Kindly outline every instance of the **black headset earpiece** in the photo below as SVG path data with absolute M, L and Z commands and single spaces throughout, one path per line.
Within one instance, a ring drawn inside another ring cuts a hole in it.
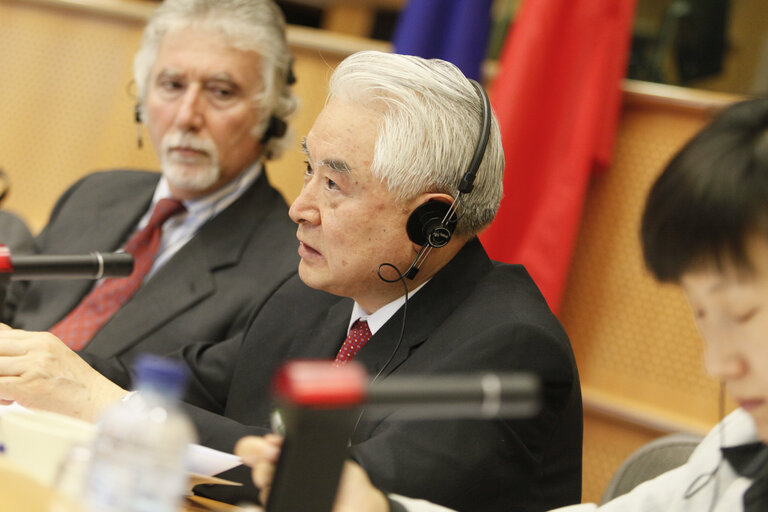
M 286 82 L 289 86 L 295 84 L 297 80 L 293 68 L 293 59 L 291 59 L 291 60 L 288 67 L 286 75 Z
M 137 146 L 140 150 L 143 146 L 142 131 L 142 118 L 141 103 L 137 101 L 134 106 L 134 121 L 136 125 L 137 133 Z
M 272 115 L 269 120 L 267 127 L 260 141 L 262 144 L 267 142 L 270 138 L 279 138 L 285 135 L 287 128 L 287 124 L 284 120 Z
M 481 85 L 474 80 L 470 80 L 482 101 L 482 119 L 480 136 L 472 157 L 458 187 L 458 194 L 451 205 L 437 200 L 430 200 L 416 208 L 409 216 L 406 227 L 410 240 L 419 245 L 437 248 L 445 246 L 450 240 L 457 224 L 456 208 L 462 194 L 471 192 L 474 186 L 474 181 L 485 152 L 491 129 L 491 108 L 489 99 Z M 410 274 L 413 267 L 406 275 Z
M 7 196 L 10 189 L 10 179 L 6 172 L 2 169 L 0 169 L 0 202 L 2 202 Z
M 451 204 L 436 200 L 430 200 L 417 207 L 411 214 L 408 219 L 406 228 L 410 240 L 417 244 L 422 246 L 427 245 L 437 248 L 442 247 L 449 242 L 456 225 L 456 217 L 454 216 L 444 223 L 444 220 L 450 208 Z
M 274 115 L 271 115 L 266 129 L 260 141 L 263 144 L 272 138 L 279 138 L 284 136 L 288 128 L 286 121 Z M 296 83 L 296 77 L 293 70 L 293 61 L 292 59 L 288 66 L 285 79 L 287 84 L 290 86 Z

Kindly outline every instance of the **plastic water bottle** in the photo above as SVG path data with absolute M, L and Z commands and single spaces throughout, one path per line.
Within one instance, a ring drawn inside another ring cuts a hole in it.
M 153 356 L 144 356 L 139 359 L 135 368 L 138 392 L 118 405 L 106 411 L 99 423 L 99 429 L 93 448 L 92 460 L 85 488 L 84 504 L 94 512 L 177 512 L 188 485 L 186 459 L 187 447 L 197 439 L 190 421 L 177 405 L 185 387 L 187 374 L 182 363 Z

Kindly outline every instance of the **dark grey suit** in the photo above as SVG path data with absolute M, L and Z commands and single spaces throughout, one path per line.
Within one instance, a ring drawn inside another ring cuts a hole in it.
M 34 252 L 34 238 L 25 222 L 19 217 L 12 212 L 0 211 L 0 243 L 9 248 L 13 254 L 27 254 Z
M 237 200 L 201 227 L 197 234 L 145 283 L 136 293 L 97 333 L 83 351 L 85 356 L 94 356 L 120 364 L 129 364 L 139 352 L 170 353 L 182 346 L 199 340 L 222 340 L 244 328 L 249 311 L 296 271 L 298 260 L 295 227 L 289 217 L 285 202 L 263 175 Z M 37 239 L 37 251 L 44 254 L 88 253 L 92 251 L 114 251 L 120 248 L 148 208 L 160 175 L 154 172 L 134 171 L 109 171 L 90 175 L 75 183 L 57 202 L 47 225 Z M 73 309 L 88 292 L 93 283 L 87 280 L 67 281 L 34 281 L 25 290 L 15 289 L 6 316 L 14 327 L 30 330 L 46 330 Z
M 460 420 L 430 421 L 404 421 L 397 412 L 384 416 L 365 414 L 352 439 L 351 455 L 365 467 L 374 483 L 387 491 L 426 499 L 459 510 L 496 512 L 502 510 L 544 510 L 580 501 L 582 416 L 579 380 L 568 338 L 523 267 L 491 263 L 478 241 L 474 239 L 409 301 L 404 339 L 395 350 L 402 320 L 402 309 L 379 330 L 355 357 L 373 374 L 395 353 L 382 375 L 466 373 L 479 370 L 503 372 L 530 371 L 542 377 L 544 393 L 541 413 L 533 419 L 502 421 Z M 345 336 L 353 302 L 307 288 L 298 278 L 291 279 L 256 311 L 244 336 L 220 343 L 185 347 L 184 356 L 194 374 L 188 398 L 202 444 L 229 451 L 243 434 L 263 434 L 269 427 L 269 415 L 274 406 L 270 392 L 270 381 L 274 368 L 285 360 L 300 358 L 333 358 Z M 256 496 L 246 488 L 210 489 L 213 496 L 230 500 Z M 249 482 L 248 471 L 232 472 L 226 476 Z

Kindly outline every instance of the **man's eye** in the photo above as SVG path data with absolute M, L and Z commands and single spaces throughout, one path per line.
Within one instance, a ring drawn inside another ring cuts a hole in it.
M 304 162 L 306 165 L 304 172 L 304 176 L 306 177 L 310 177 L 313 173 L 313 170 L 309 162 L 305 160 Z
M 745 323 L 752 319 L 759 311 L 759 308 L 755 307 L 740 314 L 736 314 L 734 317 L 737 323 Z
M 168 91 L 177 91 L 183 89 L 183 83 L 178 80 L 162 80 L 159 84 L 162 89 Z
M 216 86 L 208 88 L 213 97 L 218 100 L 226 100 L 231 98 L 234 96 L 234 92 L 232 89 L 223 87 L 214 87 Z
M 338 190 L 339 188 L 336 182 L 330 179 L 326 179 L 326 185 L 329 190 Z

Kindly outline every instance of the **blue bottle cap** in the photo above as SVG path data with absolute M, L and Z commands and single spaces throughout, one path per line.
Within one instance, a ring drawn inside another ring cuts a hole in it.
M 142 354 L 137 357 L 134 368 L 137 382 L 139 388 L 149 388 L 175 395 L 180 395 L 183 391 L 186 385 L 189 372 L 187 367 L 183 362 L 151 354 Z

